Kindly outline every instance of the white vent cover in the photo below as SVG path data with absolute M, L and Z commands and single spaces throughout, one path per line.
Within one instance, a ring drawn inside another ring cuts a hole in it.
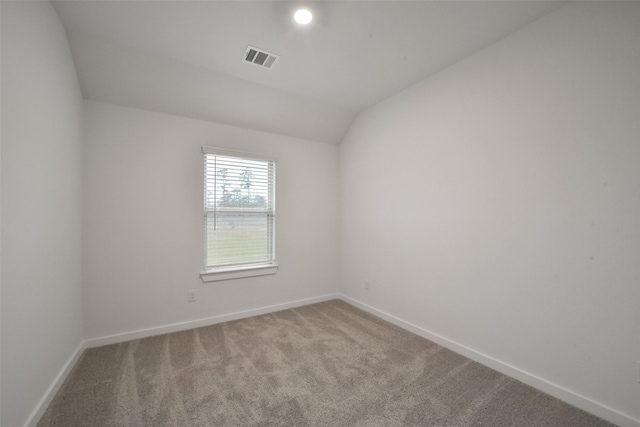
M 271 69 L 275 63 L 279 58 L 279 56 L 257 48 L 250 46 L 248 46 L 245 52 L 243 59 L 245 61 L 259 66 L 264 68 Z

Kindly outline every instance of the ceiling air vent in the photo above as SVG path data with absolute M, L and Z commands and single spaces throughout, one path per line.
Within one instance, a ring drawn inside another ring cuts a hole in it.
M 264 68 L 271 69 L 279 56 L 265 51 L 251 46 L 248 46 L 245 52 L 243 60 Z

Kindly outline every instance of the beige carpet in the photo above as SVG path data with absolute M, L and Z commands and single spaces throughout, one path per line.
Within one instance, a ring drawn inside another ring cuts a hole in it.
M 523 384 L 340 301 L 336 300 L 226 323 L 86 350 L 40 421 L 39 426 L 393 426 L 603 426 L 610 424 Z

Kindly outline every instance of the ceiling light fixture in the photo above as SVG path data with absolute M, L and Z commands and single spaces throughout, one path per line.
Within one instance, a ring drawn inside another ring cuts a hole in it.
M 294 20 L 298 23 L 302 25 L 304 25 L 308 24 L 312 21 L 313 17 L 313 16 L 310 10 L 302 8 L 303 9 L 298 9 L 294 14 Z

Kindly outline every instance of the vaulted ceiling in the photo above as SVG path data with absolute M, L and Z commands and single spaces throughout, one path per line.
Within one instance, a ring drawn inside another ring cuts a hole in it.
M 324 1 L 303 3 L 315 13 L 313 22 L 304 28 L 292 20 L 292 12 L 302 2 L 262 1 L 74 1 L 54 0 L 53 4 L 67 32 L 83 95 L 87 99 L 146 109 L 335 144 L 341 141 L 358 112 L 420 81 L 562 6 L 563 1 Z M 242 60 L 249 45 L 274 53 L 280 57 L 270 70 Z

